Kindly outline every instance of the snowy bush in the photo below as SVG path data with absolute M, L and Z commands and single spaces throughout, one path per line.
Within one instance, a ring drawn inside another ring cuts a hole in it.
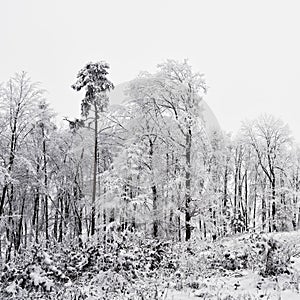
M 275 276 L 284 273 L 290 273 L 290 261 L 292 254 L 292 249 L 287 245 L 285 245 L 274 239 L 274 238 L 263 235 L 257 235 L 251 235 L 249 239 L 248 246 L 248 251 L 250 254 L 250 267 L 254 269 L 258 269 L 261 275 L 266 276 Z
M 9 297 L 24 299 L 29 299 L 38 295 L 44 295 L 51 299 L 57 299 L 58 295 L 64 299 L 155 299 L 160 295 L 167 284 L 164 280 L 176 269 L 174 255 L 169 243 L 155 240 L 143 240 L 137 243 L 129 240 L 123 243 L 112 242 L 106 245 L 102 242 L 90 243 L 82 248 L 75 245 L 50 246 L 46 248 L 38 247 L 33 251 L 29 251 L 3 267 L 0 277 L 0 299 L 9 299 Z
M 0 299 L 62 299 L 66 300 L 109 299 L 160 299 L 167 289 L 183 290 L 187 287 L 200 292 L 206 289 L 203 280 L 216 276 L 233 277 L 242 275 L 245 269 L 251 270 L 266 277 L 289 272 L 291 250 L 273 239 L 266 236 L 256 235 L 245 235 L 239 238 L 225 239 L 211 243 L 200 241 L 191 241 L 187 243 L 173 243 L 151 239 L 138 239 L 131 237 L 121 240 L 114 238 L 105 243 L 101 240 L 87 243 L 82 248 L 76 244 L 48 246 L 48 248 L 36 247 L 17 256 L 0 270 Z

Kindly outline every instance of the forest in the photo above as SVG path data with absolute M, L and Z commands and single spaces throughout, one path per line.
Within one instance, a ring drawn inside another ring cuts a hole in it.
M 194 71 L 187 61 L 168 60 L 158 65 L 155 73 L 143 72 L 129 83 L 126 93 L 126 101 L 117 105 L 110 105 L 109 96 L 115 85 L 109 79 L 109 65 L 104 61 L 88 63 L 72 78 L 74 94 L 82 95 L 81 118 L 59 120 L 47 100 L 40 84 L 32 81 L 26 72 L 18 73 L 1 85 L 0 97 L 0 295 L 2 299 L 195 299 L 294 299 L 299 299 L 300 273 L 294 267 L 300 250 L 295 243 L 300 225 L 300 148 L 294 140 L 287 124 L 272 115 L 263 114 L 255 119 L 242 121 L 240 130 L 234 134 L 225 132 L 220 129 L 209 130 L 203 115 L 202 103 L 212 87 L 208 88 L 205 76 Z M 237 273 L 246 278 L 250 273 L 259 276 L 257 285 L 283 277 L 290 293 L 295 293 L 295 298 L 273 298 L 270 290 L 261 295 L 262 289 L 257 287 L 254 294 L 245 294 L 235 278 Z M 231 281 L 232 289 L 227 294 L 204 283 L 204 278 L 216 278 L 218 272 Z M 74 105 L 71 98 L 68 105 Z

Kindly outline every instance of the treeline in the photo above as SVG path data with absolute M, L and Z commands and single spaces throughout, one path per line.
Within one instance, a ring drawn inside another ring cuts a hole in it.
M 202 117 L 201 104 L 207 89 L 203 75 L 194 73 L 186 61 L 182 63 L 170 60 L 158 66 L 156 74 L 143 73 L 129 84 L 127 92 L 128 100 L 124 105 L 109 106 L 109 92 L 114 86 L 107 78 L 109 66 L 104 62 L 87 64 L 78 74 L 76 83 L 72 86 L 76 91 L 85 90 L 82 102 L 82 119 L 66 120 L 65 128 L 58 128 L 55 121 L 55 115 L 44 98 L 44 92 L 24 73 L 17 74 L 1 87 L 0 102 L 0 248 L 2 260 L 9 261 L 13 255 L 34 244 L 65 243 L 84 243 L 89 239 L 102 240 L 106 243 L 125 235 L 130 231 L 142 236 L 183 241 L 192 238 L 211 238 L 249 231 L 266 232 L 298 229 L 300 224 L 298 195 L 299 182 L 300 150 L 293 142 L 288 127 L 281 121 L 271 116 L 263 116 L 251 122 L 245 122 L 235 138 L 219 131 L 211 132 Z

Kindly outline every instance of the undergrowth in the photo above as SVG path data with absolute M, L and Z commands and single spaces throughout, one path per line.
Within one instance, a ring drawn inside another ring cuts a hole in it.
M 235 238 L 234 242 L 227 240 L 222 240 L 211 243 L 200 241 L 192 241 L 188 243 L 174 243 L 149 239 L 138 239 L 134 235 L 125 238 L 116 235 L 108 242 L 99 241 L 87 242 L 82 248 L 77 244 L 62 245 L 58 244 L 45 247 L 36 245 L 24 251 L 7 264 L 2 265 L 0 272 L 0 299 L 56 299 L 75 300 L 86 299 L 90 300 L 103 299 L 163 299 L 166 289 L 182 290 L 186 287 L 200 292 L 206 288 L 202 283 L 203 279 L 215 276 L 231 276 L 245 270 L 252 270 L 264 277 L 276 276 L 280 274 L 285 274 L 296 277 L 295 273 L 291 266 L 292 249 L 271 238 L 260 235 L 251 235 Z M 246 299 L 251 299 L 245 295 Z

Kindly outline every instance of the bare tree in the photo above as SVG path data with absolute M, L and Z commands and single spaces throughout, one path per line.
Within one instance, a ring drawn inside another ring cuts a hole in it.
M 281 172 L 280 163 L 280 154 L 284 151 L 291 141 L 290 132 L 287 126 L 280 120 L 273 117 L 273 116 L 264 115 L 252 122 L 244 123 L 242 129 L 245 141 L 252 147 L 256 154 L 259 165 L 268 180 L 271 193 L 271 204 L 270 208 L 271 222 L 270 230 L 276 230 L 276 198 L 277 196 L 276 191 L 277 175 Z

